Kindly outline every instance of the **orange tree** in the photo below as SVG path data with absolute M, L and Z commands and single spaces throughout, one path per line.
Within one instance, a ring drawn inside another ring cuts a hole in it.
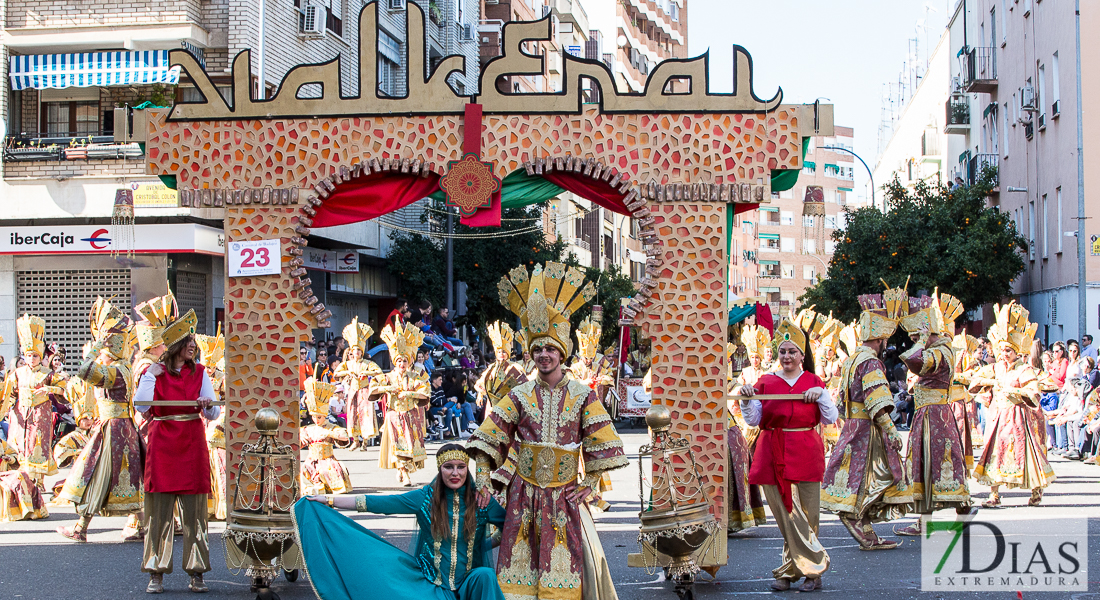
M 836 247 L 825 278 L 806 291 L 799 300 L 805 305 L 815 304 L 819 311 L 831 312 L 844 321 L 854 320 L 860 314 L 857 295 L 882 292 L 884 281 L 892 286 L 902 285 L 909 276 L 909 293 L 936 288 L 959 298 L 967 309 L 1001 300 L 1010 294 L 1012 281 L 1023 272 L 1025 266 L 1022 255 L 1027 249 L 1026 239 L 1018 232 L 1012 219 L 997 207 L 986 205 L 986 200 L 997 180 L 995 169 L 985 169 L 974 185 L 950 190 L 940 185 L 917 184 L 913 190 L 906 189 L 896 178 L 884 187 L 889 210 L 885 213 L 874 207 L 846 210 L 846 227 L 832 233 Z

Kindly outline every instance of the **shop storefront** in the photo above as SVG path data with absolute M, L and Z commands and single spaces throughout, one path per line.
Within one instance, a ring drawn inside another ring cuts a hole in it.
M 199 317 L 199 333 L 214 333 L 216 316 L 224 306 L 223 234 L 221 230 L 198 224 L 142 224 L 135 227 L 131 254 L 125 252 L 111 256 L 120 236 L 107 225 L 69 225 L 18 227 L 0 227 L 0 334 L 5 338 L 0 353 L 9 360 L 16 353 L 15 318 L 27 312 L 46 319 L 46 339 L 61 345 L 66 350 L 68 366 L 74 367 L 80 359 L 82 345 L 88 340 L 88 313 L 97 296 L 107 297 L 124 310 L 152 296 L 164 293 L 166 282 L 175 294 L 182 311 L 194 308 Z

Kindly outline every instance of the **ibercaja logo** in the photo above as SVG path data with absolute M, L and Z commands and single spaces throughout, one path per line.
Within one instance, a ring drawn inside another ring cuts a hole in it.
M 1000 515 L 992 516 L 983 511 L 973 518 L 924 518 L 921 547 L 922 591 L 952 591 L 956 592 L 993 591 L 1088 591 L 1088 523 L 1086 518 L 1012 518 Z

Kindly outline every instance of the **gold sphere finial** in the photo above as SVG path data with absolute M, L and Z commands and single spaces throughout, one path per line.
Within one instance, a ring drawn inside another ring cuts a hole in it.
M 281 421 L 279 413 L 270 407 L 266 407 L 259 410 L 254 417 L 254 424 L 260 435 L 274 436 L 277 432 Z
M 646 412 L 645 420 L 648 427 L 655 432 L 664 431 L 668 430 L 671 424 L 672 418 L 670 410 L 666 406 L 654 404 Z

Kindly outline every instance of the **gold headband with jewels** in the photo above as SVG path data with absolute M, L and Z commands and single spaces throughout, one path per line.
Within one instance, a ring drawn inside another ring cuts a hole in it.
M 446 462 L 458 460 L 468 464 L 469 456 L 464 450 L 448 450 L 437 455 L 437 466 L 441 468 Z
M 779 346 L 784 342 L 790 342 L 795 344 L 801 350 L 804 355 L 807 351 L 807 338 L 805 332 L 790 320 L 785 318 L 775 329 L 774 337 L 772 341 L 777 355 Z

